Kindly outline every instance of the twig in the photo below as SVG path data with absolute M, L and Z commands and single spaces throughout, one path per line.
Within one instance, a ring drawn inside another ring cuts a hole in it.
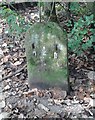
M 10 75 L 6 76 L 3 78 L 2 79 L 0 82 L 4 81 L 4 80 L 9 78 L 17 74 L 18 73 L 19 73 L 27 66 L 26 63 L 23 67 Z
M 50 15 L 47 21 L 48 22 L 49 22 L 52 15 L 53 10 L 55 2 L 54 4 L 54 0 L 53 3 L 51 7 Z
M 41 0 L 39 3 L 39 12 L 40 22 L 41 24 L 41 18 L 42 20 L 41 15 L 42 14 L 41 7 Z

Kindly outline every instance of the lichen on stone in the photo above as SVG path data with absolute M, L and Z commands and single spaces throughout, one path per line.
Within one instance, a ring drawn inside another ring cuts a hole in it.
M 47 23 L 37 23 L 32 26 L 28 31 L 26 35 L 25 46 L 26 50 L 26 54 L 28 70 L 28 78 L 31 84 L 33 85 L 34 81 L 39 82 L 43 82 L 53 86 L 59 84 L 59 85 L 63 83 L 64 79 L 66 80 L 67 76 L 67 55 L 66 38 L 66 33 L 62 31 L 60 27 L 55 23 L 51 22 Z

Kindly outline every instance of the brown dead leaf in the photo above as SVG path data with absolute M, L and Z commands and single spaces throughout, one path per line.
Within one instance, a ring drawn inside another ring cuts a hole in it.
M 42 91 L 38 91 L 38 95 L 39 97 L 43 97 L 44 96 L 44 92 Z
M 83 86 L 82 88 L 80 85 L 79 90 L 80 93 L 84 91 Z
M 75 95 L 78 99 L 83 100 L 84 98 L 84 96 L 82 92 L 76 91 L 75 90 Z
M 6 63 L 9 59 L 11 56 L 9 55 L 3 57 L 3 62 Z
M 81 101 L 82 100 L 84 99 L 84 96 L 82 92 L 78 92 L 78 97 Z
M 31 90 L 30 90 L 27 92 L 25 92 L 23 93 L 25 97 L 34 96 L 32 95 L 37 95 L 38 94 L 38 90 L 39 89 L 35 88 Z

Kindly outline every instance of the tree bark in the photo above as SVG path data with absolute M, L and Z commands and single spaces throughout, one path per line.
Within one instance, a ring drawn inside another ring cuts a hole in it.
M 55 4 L 57 3 L 53 2 L 49 2 L 45 3 L 45 4 L 44 8 L 45 6 L 44 11 L 44 15 L 46 15 L 48 20 L 49 21 L 53 22 L 57 22 L 58 24 L 58 19 L 57 18 Z

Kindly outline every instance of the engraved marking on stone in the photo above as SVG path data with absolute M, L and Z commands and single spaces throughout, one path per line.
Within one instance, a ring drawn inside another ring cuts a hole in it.
M 35 49 L 35 46 L 33 42 L 32 45 L 32 49 Z
M 58 56 L 57 52 L 54 52 L 54 59 L 57 59 L 58 57 Z
M 33 50 L 33 55 L 36 56 L 37 55 L 35 50 L 34 52 Z

